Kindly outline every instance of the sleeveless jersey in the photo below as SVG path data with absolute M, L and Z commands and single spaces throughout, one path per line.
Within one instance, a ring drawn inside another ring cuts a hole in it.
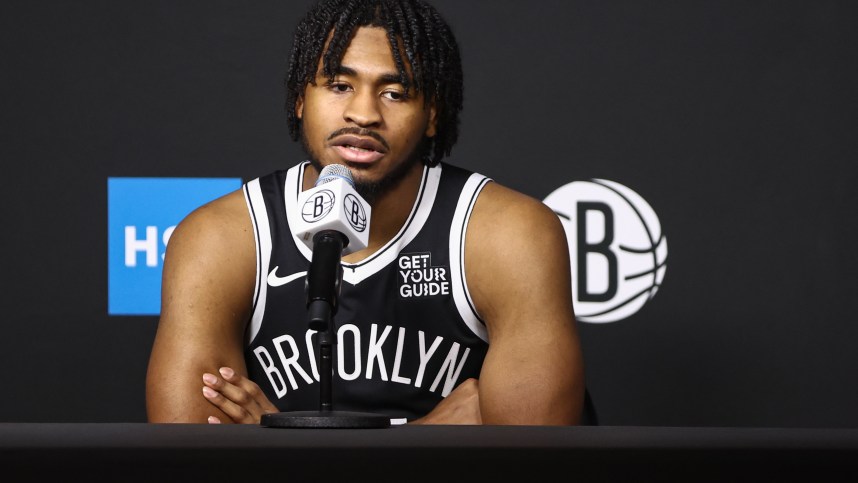
M 408 219 L 398 234 L 379 250 L 358 263 L 343 263 L 343 281 L 333 325 L 336 336 L 333 348 L 332 410 L 370 412 L 389 415 L 393 420 L 414 419 L 426 414 L 466 378 L 478 377 L 488 346 L 487 332 L 470 299 L 464 272 L 464 240 L 468 220 L 479 192 L 490 179 L 444 162 L 433 168 L 424 168 L 420 188 Z M 243 188 L 255 231 L 257 254 L 257 276 L 252 315 L 246 334 L 245 358 L 250 378 L 257 383 L 280 411 L 303 411 L 320 409 L 317 336 L 308 326 L 305 281 L 313 252 L 289 230 L 301 211 L 297 204 L 307 161 L 288 169 L 274 172 L 246 183 Z

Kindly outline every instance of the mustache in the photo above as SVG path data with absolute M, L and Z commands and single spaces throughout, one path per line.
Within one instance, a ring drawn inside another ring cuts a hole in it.
M 370 137 L 381 143 L 384 148 L 388 150 L 390 149 L 388 143 L 381 135 L 374 131 L 365 128 L 349 127 L 345 127 L 331 133 L 327 139 L 328 142 L 339 136 L 344 135 L 355 135 L 359 136 Z

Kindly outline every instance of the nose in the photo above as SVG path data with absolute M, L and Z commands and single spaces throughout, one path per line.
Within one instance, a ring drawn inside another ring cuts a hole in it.
M 362 92 L 355 92 L 347 104 L 343 113 L 344 120 L 355 124 L 362 127 L 366 127 L 375 126 L 381 123 L 382 117 L 378 104 L 378 99 L 370 92 L 365 90 Z

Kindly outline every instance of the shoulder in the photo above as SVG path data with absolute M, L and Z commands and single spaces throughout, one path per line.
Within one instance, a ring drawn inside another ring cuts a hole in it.
M 550 246 L 564 245 L 557 248 L 565 248 L 565 235 L 559 217 L 544 203 L 532 197 L 491 181 L 485 185 L 476 201 L 468 228 L 468 234 L 473 236 L 474 241 L 502 245 L 513 243 L 515 248 L 538 248 L 546 243 Z
M 452 164 L 442 163 L 444 172 L 461 183 L 475 181 L 471 188 L 479 190 L 468 224 L 468 237 L 493 238 L 500 232 L 507 232 L 516 238 L 528 234 L 528 230 L 536 228 L 559 234 L 563 232 L 562 225 L 557 215 L 544 203 L 530 196 L 500 184 L 489 177 Z M 466 190 L 467 194 L 473 194 L 472 190 Z M 530 239 L 526 235 L 523 240 Z
M 232 231 L 224 229 L 242 228 L 251 225 L 243 189 L 238 189 L 202 205 L 191 212 L 177 225 L 177 229 L 185 232 L 196 231 L 210 232 L 210 234 L 228 234 Z
M 176 262 L 175 258 L 179 255 L 184 259 L 192 257 L 199 262 L 216 263 L 216 259 L 232 254 L 233 258 L 249 250 L 253 253 L 254 238 L 253 228 L 242 189 L 239 189 L 209 202 L 192 211 L 177 225 L 167 244 L 167 261 Z M 204 259 L 201 255 L 207 255 Z
M 466 232 L 465 255 L 467 285 L 482 317 L 488 321 L 497 320 L 498 313 L 515 314 L 543 298 L 551 299 L 547 303 L 565 305 L 571 295 L 571 273 L 566 235 L 558 215 L 542 202 L 532 197 L 493 182 L 484 187 L 477 200 Z

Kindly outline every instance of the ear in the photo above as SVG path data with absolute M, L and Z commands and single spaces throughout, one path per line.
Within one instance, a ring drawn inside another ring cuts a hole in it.
M 437 133 L 437 111 L 435 102 L 434 101 L 430 104 L 429 111 L 429 115 L 427 127 L 425 132 L 425 136 L 429 138 L 434 137 Z
M 303 111 L 304 103 L 303 96 L 299 96 L 297 100 L 296 99 L 295 110 L 295 114 L 298 119 L 302 119 L 303 117 Z

